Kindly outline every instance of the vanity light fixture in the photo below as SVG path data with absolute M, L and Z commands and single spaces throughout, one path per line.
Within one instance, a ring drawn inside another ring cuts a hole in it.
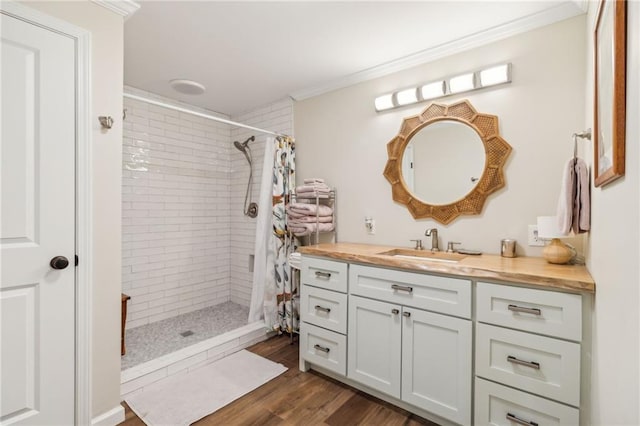
M 400 91 L 396 93 L 396 100 L 397 104 L 401 106 L 410 104 L 418 102 L 417 93 L 417 88 L 410 88 L 412 89 L 407 89 Z
M 394 108 L 396 106 L 394 103 L 393 97 L 394 97 L 393 93 L 392 93 L 380 96 L 375 99 L 375 105 L 376 111 L 381 111 Z
M 510 64 L 503 64 L 497 66 L 486 69 L 479 72 L 479 83 L 481 87 L 486 87 L 495 85 L 510 82 Z
M 445 88 L 444 81 L 442 80 L 440 81 L 434 82 L 423 85 L 420 89 L 422 100 L 426 100 L 433 99 L 444 96 L 445 94 Z
M 467 74 L 460 75 L 450 78 L 448 81 L 449 93 L 453 94 L 462 92 L 466 92 L 475 89 L 475 84 L 474 73 L 469 73 Z
M 378 112 L 433 99 L 499 85 L 511 82 L 511 63 L 505 63 L 480 69 L 475 71 L 444 78 L 413 88 L 404 89 L 377 97 L 374 102 L 376 111 Z

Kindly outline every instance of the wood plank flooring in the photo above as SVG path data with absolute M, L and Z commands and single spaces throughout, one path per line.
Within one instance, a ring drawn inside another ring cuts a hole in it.
M 437 426 L 436 424 L 313 371 L 304 374 L 298 370 L 298 344 L 291 345 L 288 336 L 277 336 L 252 346 L 248 350 L 287 367 L 288 371 L 257 389 L 194 424 L 199 426 L 240 425 L 318 425 L 339 426 L 364 425 L 415 426 L 420 425 Z M 127 426 L 145 426 L 123 401 L 125 409 L 125 421 L 120 425 Z

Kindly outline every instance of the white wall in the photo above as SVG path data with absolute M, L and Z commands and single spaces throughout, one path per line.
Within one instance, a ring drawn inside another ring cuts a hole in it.
M 229 170 L 231 146 L 229 125 L 126 98 L 123 104 L 127 110 L 127 117 L 124 123 L 122 200 L 123 268 L 122 291 L 132 297 L 128 305 L 127 328 L 135 327 L 224 302 L 230 300 L 230 175 Z M 171 100 L 126 86 L 126 92 L 185 107 Z M 210 114 L 212 112 L 186 105 L 190 109 Z
M 588 267 L 596 283 L 596 291 L 593 322 L 593 339 L 591 423 L 597 425 L 640 425 L 640 371 L 639 367 L 640 359 L 640 299 L 640 233 L 640 187 L 639 180 L 640 152 L 639 148 L 640 132 L 639 116 L 640 70 L 640 3 L 631 1 L 628 5 L 627 59 L 626 170 L 625 176 L 607 186 L 599 188 L 592 187 L 592 229 L 588 243 L 589 260 Z M 593 77 L 591 67 L 587 67 L 589 75 L 587 81 L 586 120 L 591 127 L 593 120 Z M 592 60 L 592 38 L 596 8 L 594 2 L 590 7 L 585 36 L 589 42 L 587 49 L 590 64 Z
M 241 152 L 233 148 L 231 154 L 231 180 L 230 184 L 231 194 L 231 277 L 231 301 L 246 306 L 250 305 L 253 274 L 249 270 L 249 256 L 254 253 L 256 219 L 246 217 L 243 213 L 245 192 L 249 175 L 249 167 L 246 159 Z M 275 103 L 233 116 L 232 120 L 252 126 L 279 133 L 293 135 L 293 108 L 291 99 L 286 99 Z M 252 135 L 256 138 L 254 142 L 250 142 L 253 158 L 253 174 L 252 201 L 258 202 L 264 155 L 264 148 L 268 135 L 241 128 L 233 128 L 231 132 L 231 141 L 238 141 L 242 142 Z
M 497 254 L 500 239 L 507 237 L 518 239 L 519 254 L 540 255 L 540 249 L 526 247 L 527 224 L 536 224 L 536 216 L 555 213 L 563 166 L 573 152 L 571 134 L 585 128 L 584 103 L 586 41 L 584 37 L 585 15 L 578 17 L 404 71 L 298 102 L 294 106 L 295 134 L 297 141 L 297 179 L 323 177 L 338 190 L 338 238 L 342 241 L 410 246 L 409 239 L 424 238 L 424 230 L 435 226 L 441 230 L 441 247 L 448 241 L 461 241 L 463 246 Z M 414 220 L 406 208 L 392 201 L 390 185 L 382 175 L 387 160 L 386 145 L 397 133 L 404 117 L 416 114 L 426 107 L 426 103 L 380 113 L 375 112 L 373 103 L 376 96 L 398 89 L 505 61 L 513 63 L 513 83 L 493 89 L 487 89 L 438 100 L 448 104 L 467 97 L 479 112 L 498 115 L 501 135 L 513 148 L 505 168 L 507 186 L 490 196 L 480 216 L 462 216 L 446 227 L 430 219 Z M 366 235 L 364 223 L 365 215 L 376 219 L 377 235 Z
M 92 416 L 97 416 L 119 406 L 120 378 L 120 344 L 121 240 L 120 227 L 121 181 L 122 95 L 123 69 L 123 18 L 103 7 L 87 1 L 77 2 L 29 2 L 26 5 L 90 31 L 92 39 L 92 62 L 91 66 L 93 126 L 92 140 L 93 158 L 93 236 L 94 240 L 92 328 Z M 113 128 L 107 132 L 101 130 L 97 119 L 97 115 L 111 115 L 115 120 Z

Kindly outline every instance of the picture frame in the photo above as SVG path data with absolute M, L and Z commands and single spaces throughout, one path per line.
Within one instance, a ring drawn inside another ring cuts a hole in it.
M 596 17 L 594 36 L 594 159 L 593 167 L 594 175 L 594 185 L 598 187 L 606 185 L 623 176 L 625 172 L 626 95 L 626 0 L 600 0 Z

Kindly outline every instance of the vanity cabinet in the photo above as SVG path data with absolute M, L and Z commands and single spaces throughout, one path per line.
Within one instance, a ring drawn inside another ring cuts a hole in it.
M 586 292 L 511 283 L 504 279 L 491 283 L 482 275 L 472 276 L 394 269 L 304 255 L 301 268 L 301 312 L 300 369 L 304 371 L 311 367 L 334 378 L 440 424 L 485 425 L 588 424 L 585 402 L 588 398 L 587 377 L 590 343 L 588 326 L 592 297 Z
M 477 282 L 476 360 L 475 423 L 496 425 L 529 424 L 578 424 L 580 419 L 581 381 L 582 295 Z
M 472 356 L 471 281 L 463 279 L 436 276 L 358 265 L 350 265 L 349 280 L 348 368 L 346 377 L 456 423 L 470 424 L 471 414 Z M 455 318 L 454 314 L 465 318 Z
M 347 361 L 347 340 L 346 336 L 347 326 L 347 263 L 303 257 L 301 265 L 301 293 L 300 312 L 301 316 L 300 331 L 300 353 L 301 369 L 305 370 L 303 363 L 307 361 L 341 375 L 346 375 Z

